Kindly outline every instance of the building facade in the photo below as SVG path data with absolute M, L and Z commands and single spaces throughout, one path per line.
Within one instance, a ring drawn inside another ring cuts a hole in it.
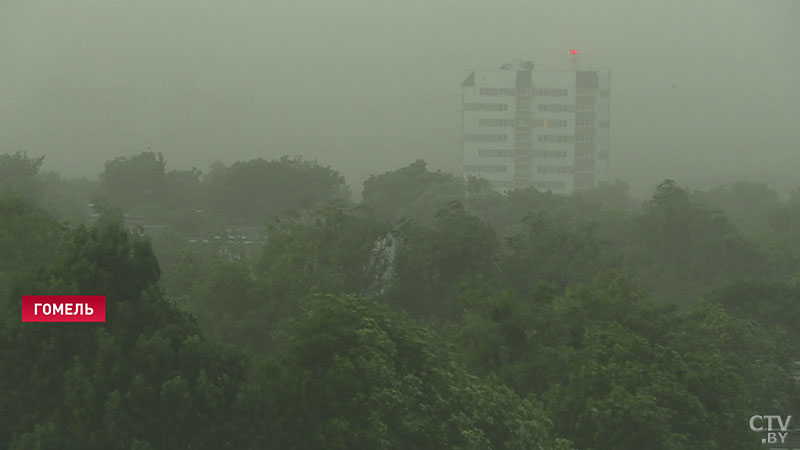
M 537 68 L 530 62 L 504 64 L 498 69 L 474 70 L 462 84 L 462 172 L 465 177 L 476 176 L 487 179 L 497 190 L 533 187 L 545 191 L 568 194 L 576 190 L 590 188 L 609 180 L 609 151 L 610 69 L 583 68 L 574 58 L 572 70 L 552 70 Z

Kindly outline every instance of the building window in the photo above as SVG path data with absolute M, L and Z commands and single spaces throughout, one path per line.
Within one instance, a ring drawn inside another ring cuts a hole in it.
M 568 90 L 566 89 L 533 89 L 533 96 L 568 96 Z
M 561 150 L 534 150 L 532 156 L 538 158 L 566 158 L 568 152 Z
M 575 136 L 563 135 L 538 135 L 538 142 L 543 143 L 575 143 Z
M 464 172 L 479 173 L 481 172 L 486 173 L 502 173 L 507 172 L 507 165 L 464 165 Z
M 493 96 L 508 95 L 512 96 L 515 95 L 515 88 L 479 88 L 479 94 L 485 96 Z
M 516 133 L 516 141 L 521 142 L 530 141 L 530 134 L 526 133 Z
M 507 135 L 503 134 L 465 134 L 463 137 L 464 142 L 503 142 L 507 141 Z
M 495 127 L 502 126 L 514 126 L 514 119 L 479 119 L 479 125 L 482 126 Z
M 541 119 L 534 121 L 534 126 L 540 128 L 559 128 L 567 126 L 567 121 L 559 119 Z
M 566 188 L 566 182 L 560 181 L 536 181 L 532 183 L 532 187 L 539 189 L 562 189 Z
M 480 149 L 478 152 L 479 156 L 484 157 L 514 157 L 514 151 L 505 149 Z
M 573 173 L 573 166 L 538 166 L 538 173 L 545 174 L 568 174 Z
M 508 104 L 502 103 L 464 103 L 464 111 L 508 111 Z
M 575 105 L 555 104 L 538 104 L 538 110 L 542 112 L 575 112 Z
M 486 111 L 504 111 L 508 110 L 508 104 L 502 103 L 487 103 L 482 105 L 482 109 Z

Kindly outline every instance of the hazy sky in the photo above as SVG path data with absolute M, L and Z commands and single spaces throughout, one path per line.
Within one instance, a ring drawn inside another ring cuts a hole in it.
M 635 193 L 649 190 L 665 177 L 700 189 L 742 178 L 765 180 L 783 193 L 800 185 L 800 0 L 599 1 L 351 0 L 340 1 L 82 0 L 60 1 L 0 0 L 0 152 L 21 150 L 46 157 L 46 166 L 68 175 L 96 176 L 107 159 L 150 149 L 164 154 L 170 168 L 207 167 L 210 162 L 297 154 L 329 164 L 344 173 L 357 192 L 367 174 L 396 169 L 422 157 L 434 168 L 457 170 L 460 150 L 460 83 L 473 67 L 492 68 L 508 61 L 522 59 L 549 66 L 569 66 L 569 48 L 579 48 L 584 64 L 612 67 L 612 176 L 628 181 Z

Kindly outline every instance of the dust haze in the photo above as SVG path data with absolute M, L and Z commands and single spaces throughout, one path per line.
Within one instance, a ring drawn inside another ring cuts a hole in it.
M 509 60 L 524 59 L 551 66 L 568 65 L 568 49 L 579 48 L 584 64 L 612 67 L 611 176 L 629 182 L 634 193 L 649 191 L 665 177 L 701 189 L 740 179 L 761 180 L 783 193 L 798 187 L 795 169 L 800 166 L 800 91 L 796 82 L 800 66 L 800 1 L 630 1 L 484 2 L 447 0 L 258 2 L 237 0 L 133 1 L 86 0 L 67 2 L 5 0 L 0 6 L 0 148 L 45 156 L 45 167 L 70 176 L 96 177 L 106 160 L 147 150 L 162 152 L 171 168 L 208 168 L 209 163 L 298 154 L 340 170 L 357 193 L 368 174 L 396 169 L 422 157 L 434 168 L 457 172 L 460 147 L 460 83 L 473 67 L 494 67 Z

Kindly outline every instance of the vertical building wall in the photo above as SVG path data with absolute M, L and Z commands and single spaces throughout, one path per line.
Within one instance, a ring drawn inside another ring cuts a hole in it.
M 610 78 L 610 69 L 606 68 L 597 70 L 599 79 L 598 108 L 598 116 L 597 135 L 598 133 L 596 160 L 596 178 L 598 182 L 610 182 Z
M 576 94 L 575 131 L 576 142 L 575 147 L 574 171 L 575 175 L 575 187 L 579 189 L 584 188 L 590 188 L 596 185 L 595 167 L 596 163 L 598 137 L 597 133 L 598 117 L 599 78 L 596 71 L 581 70 L 576 72 L 575 90 Z
M 575 91 L 576 75 L 574 71 L 533 70 L 534 86 L 534 119 L 532 157 L 532 182 L 530 186 L 545 191 L 551 190 L 556 193 L 569 193 L 575 189 L 574 167 L 576 130 L 575 123 Z
M 513 152 L 515 136 L 513 122 L 515 117 L 514 88 L 516 81 L 516 72 L 508 70 L 495 70 L 491 71 L 474 71 L 463 85 L 462 132 L 462 167 L 465 175 L 479 176 L 490 181 L 494 187 L 502 189 L 512 188 L 514 183 Z

